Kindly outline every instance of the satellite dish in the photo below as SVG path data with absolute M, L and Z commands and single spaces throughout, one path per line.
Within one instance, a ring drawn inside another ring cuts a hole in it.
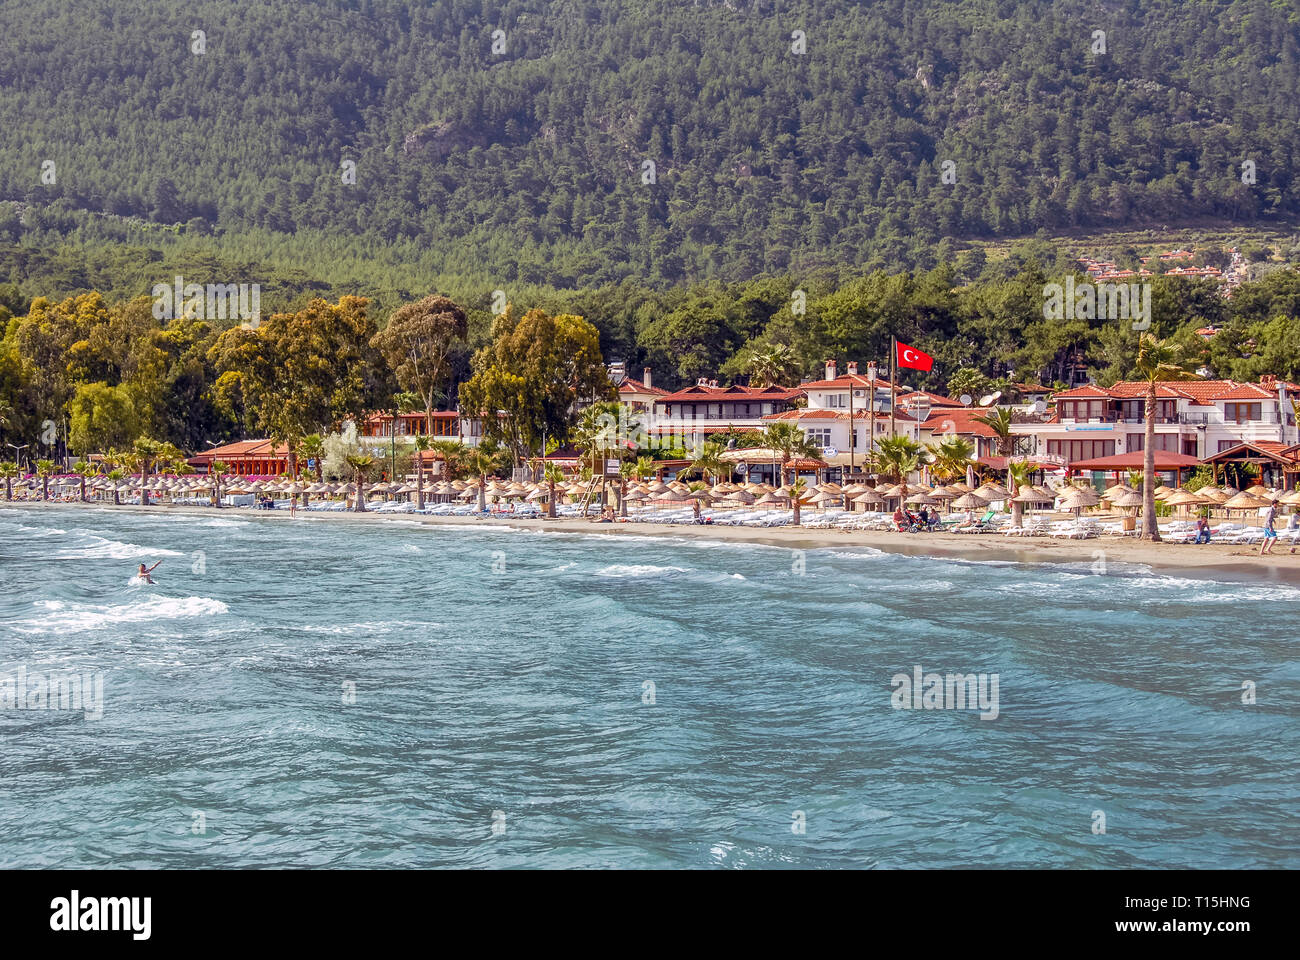
M 979 405 L 986 407 L 991 405 L 1002 396 L 1000 390 L 980 398 Z
M 970 406 L 973 398 L 968 394 L 962 394 L 959 398 L 960 403 L 964 406 Z

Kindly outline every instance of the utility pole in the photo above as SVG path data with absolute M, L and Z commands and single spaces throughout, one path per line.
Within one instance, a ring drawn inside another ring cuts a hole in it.
M 868 415 L 868 438 L 866 448 L 866 454 L 869 458 L 873 453 L 874 447 L 874 435 L 877 368 L 876 363 L 873 361 L 868 363 L 867 376 L 869 386 Z
M 849 442 L 850 464 L 850 474 L 855 473 L 855 449 L 856 439 L 854 417 L 854 406 L 853 402 L 854 390 L 854 382 L 852 377 L 850 377 L 848 393 L 849 403 Z

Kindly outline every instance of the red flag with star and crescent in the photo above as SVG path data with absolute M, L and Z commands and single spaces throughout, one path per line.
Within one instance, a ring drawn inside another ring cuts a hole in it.
M 914 347 L 898 342 L 896 346 L 897 354 L 896 361 L 898 366 L 923 371 L 930 371 L 933 366 L 933 357 Z

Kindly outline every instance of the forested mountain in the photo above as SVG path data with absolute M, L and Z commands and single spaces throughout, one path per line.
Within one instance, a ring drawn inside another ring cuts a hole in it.
M 1292 223 L 1300 213 L 1300 189 L 1293 178 L 1300 141 L 1300 13 L 1290 0 L 888 0 L 880 3 L 617 0 L 349 0 L 136 0 L 11 0 L 0 5 L 0 197 L 23 205 L 0 205 L 0 241 L 129 240 L 140 220 L 173 225 L 180 235 L 205 236 L 227 256 L 249 260 L 274 246 L 346 244 L 354 257 L 420 262 L 431 286 L 537 284 L 580 289 L 632 278 L 654 287 L 846 266 L 859 270 L 933 267 L 966 239 L 1197 221 Z

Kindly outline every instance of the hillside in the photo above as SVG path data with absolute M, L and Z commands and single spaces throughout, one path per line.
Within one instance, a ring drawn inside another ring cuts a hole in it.
M 516 0 L 493 9 L 476 0 L 228 3 L 33 0 L 0 5 L 0 198 L 30 205 L 0 207 L 0 241 L 134 241 L 133 219 L 167 225 L 236 259 L 267 259 L 266 250 L 303 254 L 345 243 L 357 257 L 409 265 L 439 284 L 595 286 L 630 278 L 655 286 L 848 266 L 858 269 L 929 268 L 967 241 L 1110 230 L 1168 229 L 1205 219 L 1268 228 L 1300 219 L 1300 194 L 1292 175 L 1300 144 L 1300 16 L 1291 4 L 1235 0 L 1126 3 L 897 0 L 881 3 L 696 3 Z M 807 52 L 793 53 L 793 32 L 803 31 Z M 1106 33 L 1106 53 L 1093 54 L 1097 29 Z M 1254 183 L 1242 182 L 1245 161 L 1254 163 Z M 41 183 L 50 160 L 57 182 Z

